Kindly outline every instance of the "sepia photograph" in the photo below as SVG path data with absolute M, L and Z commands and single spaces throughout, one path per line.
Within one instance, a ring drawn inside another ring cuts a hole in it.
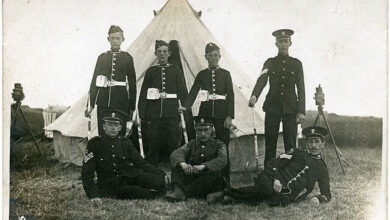
M 146 0 L 79 1 L 73 0 L 3 0 L 2 5 L 2 99 L 3 103 L 2 198 L 2 219 L 387 219 L 388 195 L 388 137 L 388 0 L 337 0 L 321 1 L 299 0 L 245 0 Z

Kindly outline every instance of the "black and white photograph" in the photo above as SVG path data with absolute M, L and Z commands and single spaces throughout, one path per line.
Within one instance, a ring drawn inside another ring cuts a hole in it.
M 388 219 L 388 208 L 388 135 L 388 0 L 331 0 L 327 1 L 293 0 L 225 0 L 114 0 L 110 1 L 74 0 L 3 0 L 2 5 L 2 118 L 3 149 L 2 154 L 2 219 L 353 219 Z

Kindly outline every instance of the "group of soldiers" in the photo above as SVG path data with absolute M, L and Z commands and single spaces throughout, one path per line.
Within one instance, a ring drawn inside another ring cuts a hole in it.
M 111 26 L 107 38 L 111 46 L 111 50 L 99 55 L 89 91 L 90 108 L 84 113 L 89 118 L 93 108 L 97 107 L 98 129 L 100 135 L 89 140 L 86 150 L 82 170 L 82 180 L 84 189 L 88 198 L 95 202 L 102 203 L 101 198 L 137 199 L 151 199 L 161 196 L 166 200 L 172 202 L 184 201 L 191 197 L 207 198 L 208 203 L 259 202 L 265 200 L 272 206 L 283 205 L 309 198 L 316 203 L 330 201 L 329 175 L 325 164 L 320 155 L 327 129 L 316 127 L 302 129 L 307 141 L 307 149 L 298 149 L 296 145 L 297 123 L 304 119 L 305 109 L 305 96 L 302 64 L 299 60 L 288 55 L 288 50 L 291 45 L 292 30 L 284 29 L 273 32 L 279 52 L 277 57 L 267 60 L 253 90 L 248 106 L 252 108 L 269 80 L 270 90 L 264 103 L 266 148 L 264 170 L 256 177 L 254 186 L 242 188 L 233 188 L 230 184 L 229 146 L 230 130 L 234 116 L 234 95 L 232 79 L 229 71 L 218 66 L 221 56 L 220 49 L 215 43 L 208 43 L 205 47 L 205 57 L 209 66 L 197 74 L 189 94 L 187 91 L 183 71 L 168 60 L 171 55 L 170 43 L 157 39 L 155 46 L 156 65 L 151 66 L 145 73 L 138 101 L 138 113 L 141 120 L 148 122 L 148 141 L 144 159 L 126 135 L 126 123 L 131 120 L 136 107 L 136 77 L 133 59 L 129 53 L 120 50 L 121 44 L 124 40 L 123 31 L 119 26 Z M 196 136 L 181 147 L 180 114 L 189 112 L 197 96 L 201 101 L 198 116 L 193 117 Z M 167 143 L 170 159 L 171 170 L 170 175 L 158 168 L 160 149 L 163 143 Z M 286 153 L 276 158 L 276 144 L 281 120 L 283 124 L 283 138 Z M 321 194 L 313 196 L 311 192 L 318 181 Z

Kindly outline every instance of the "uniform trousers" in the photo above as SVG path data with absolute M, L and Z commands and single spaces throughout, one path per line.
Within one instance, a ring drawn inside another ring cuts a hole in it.
M 230 196 L 236 200 L 242 202 L 253 203 L 260 202 L 265 199 L 271 196 L 273 192 L 273 181 L 269 178 L 266 176 L 265 172 L 263 172 L 259 174 L 259 175 L 255 180 L 255 184 L 254 186 L 250 186 L 238 188 L 230 188 L 225 190 L 225 194 Z
M 160 148 L 164 143 L 164 138 L 168 145 L 169 155 L 176 149 L 180 146 L 180 138 L 181 136 L 179 126 L 179 118 L 171 117 L 173 118 L 155 118 L 151 119 L 148 129 L 149 145 L 148 150 L 146 153 L 146 160 L 153 165 L 157 167 L 159 160 Z
M 152 199 L 156 197 L 165 193 L 166 186 L 165 183 L 165 177 L 163 176 L 145 172 L 140 175 L 135 177 L 131 177 L 122 176 L 118 177 L 116 189 L 115 188 L 116 197 L 120 199 Z
M 194 174 L 190 175 L 185 174 L 181 168 L 174 168 L 171 173 L 171 180 L 172 184 L 179 187 L 183 190 L 187 197 L 199 197 L 204 198 L 210 193 L 221 191 L 225 188 L 226 184 L 223 179 L 220 171 L 205 173 Z
M 279 131 L 280 122 L 283 121 L 283 135 L 284 147 L 286 153 L 291 149 L 296 147 L 297 126 L 296 119 L 296 113 L 288 114 L 284 114 L 266 113 L 265 116 L 265 154 L 264 165 L 268 161 L 276 157 L 276 153 L 277 143 Z
M 227 157 L 228 161 L 226 167 L 222 169 L 222 176 L 226 179 L 227 183 L 230 183 L 230 167 L 229 150 L 230 130 L 224 127 L 224 123 L 225 119 L 216 119 L 214 125 L 215 126 L 216 138 L 220 140 L 226 145 Z
M 277 206 L 285 206 L 289 204 L 290 200 L 288 196 L 281 193 L 275 192 L 273 188 L 273 181 L 267 176 L 265 172 L 261 172 L 255 180 L 255 186 L 250 186 L 239 188 L 233 188 L 225 189 L 225 195 L 231 196 L 233 198 L 237 201 L 251 205 L 256 205 L 264 200 L 270 207 Z

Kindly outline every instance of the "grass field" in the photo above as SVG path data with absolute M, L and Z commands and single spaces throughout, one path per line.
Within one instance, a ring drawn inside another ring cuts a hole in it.
M 138 200 L 116 200 L 104 199 L 102 206 L 94 206 L 86 197 L 79 179 L 80 173 L 80 168 L 71 166 L 55 166 L 57 161 L 49 161 L 46 165 L 37 163 L 37 156 L 29 150 L 33 147 L 31 143 L 19 146 L 19 154 L 15 155 L 14 162 L 11 167 L 10 192 L 10 220 L 23 215 L 28 219 L 376 219 L 375 215 L 382 214 L 380 195 L 381 189 L 381 147 L 366 146 L 357 148 L 352 146 L 342 148 L 344 156 L 352 166 L 346 167 L 346 176 L 342 173 L 332 148 L 327 151 L 328 165 L 331 177 L 332 201 L 326 204 L 315 205 L 308 202 L 304 202 L 283 208 L 279 207 L 271 208 L 264 204 L 256 206 L 249 206 L 241 204 L 231 205 L 216 205 L 208 206 L 204 200 L 192 199 L 186 202 L 172 204 L 159 199 L 150 201 Z M 232 185 L 237 186 L 247 185 L 252 183 L 247 173 L 237 173 L 232 175 Z M 50 154 L 51 141 L 41 143 L 46 150 Z M 31 153 L 24 157 L 26 152 Z

